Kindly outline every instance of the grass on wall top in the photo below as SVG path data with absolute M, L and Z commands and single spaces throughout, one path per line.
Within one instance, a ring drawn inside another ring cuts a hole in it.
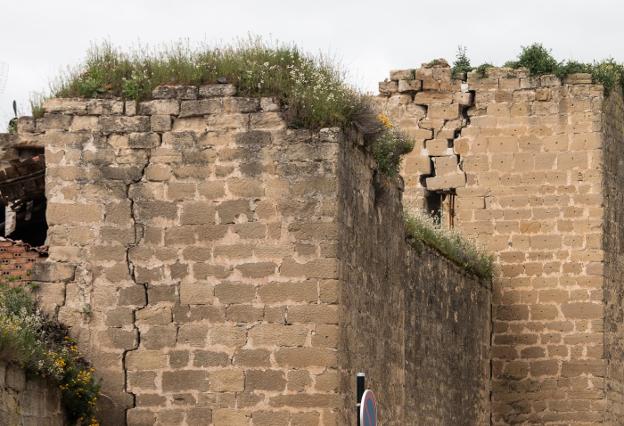
M 272 96 L 278 98 L 283 105 L 287 105 L 289 122 L 295 127 L 317 128 L 339 126 L 353 122 L 367 111 L 368 103 L 365 98 L 345 82 L 345 75 L 326 57 L 303 54 L 295 45 L 269 44 L 260 39 L 250 38 L 232 45 L 215 48 L 196 48 L 180 43 L 159 50 L 137 49 L 128 52 L 120 50 L 107 43 L 93 46 L 88 52 L 84 64 L 62 76 L 52 90 L 52 97 L 82 97 L 86 98 L 117 97 L 138 100 L 148 100 L 154 87 L 165 84 L 197 85 L 226 82 L 236 85 L 240 96 Z
M 375 114 L 371 99 L 347 84 L 344 72 L 326 57 L 305 54 L 293 45 L 266 43 L 258 38 L 249 38 L 232 45 L 215 48 L 192 48 L 182 42 L 160 50 L 138 49 L 128 52 L 120 50 L 107 43 L 92 46 L 83 64 L 61 76 L 53 86 L 51 96 L 91 98 L 119 97 L 136 100 L 148 100 L 156 86 L 165 84 L 198 85 L 228 82 L 235 85 L 239 96 L 270 96 L 278 99 L 285 112 L 285 117 L 291 127 L 315 130 L 326 127 L 347 127 L 355 124 L 369 136 L 371 150 L 381 172 L 389 176 L 397 175 L 402 156 L 413 149 L 413 144 L 405 134 L 389 126 Z M 33 115 L 42 114 L 43 110 L 34 106 Z
M 482 249 L 456 231 L 446 229 L 435 223 L 432 217 L 422 212 L 411 213 L 405 212 L 405 227 L 408 241 L 414 248 L 419 249 L 424 245 L 432 248 L 457 265 L 483 279 L 490 281 L 493 277 L 494 270 L 493 257 Z

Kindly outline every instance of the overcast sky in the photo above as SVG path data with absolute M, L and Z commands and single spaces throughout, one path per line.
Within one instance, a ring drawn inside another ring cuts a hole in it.
M 437 57 L 453 58 L 459 45 L 467 46 L 473 65 L 485 62 L 500 64 L 516 56 L 520 46 L 540 41 L 560 59 L 573 58 L 587 61 L 612 56 L 624 62 L 624 2 L 620 0 L 527 0 L 520 2 L 497 0 L 431 0 L 427 1 L 409 0 L 378 1 L 366 0 L 175 0 L 23 0 L 2 2 L 0 9 L 0 132 L 11 116 L 11 101 L 16 99 L 21 113 L 27 113 L 30 94 L 47 90 L 49 84 L 66 66 L 79 64 L 91 42 L 106 40 L 121 46 L 134 46 L 138 41 L 152 45 L 182 39 L 199 42 L 228 42 L 248 34 L 260 35 L 281 41 L 294 42 L 311 53 L 324 52 L 335 56 L 349 72 L 352 83 L 365 90 L 375 91 L 377 82 L 384 79 L 391 68 L 413 67 Z

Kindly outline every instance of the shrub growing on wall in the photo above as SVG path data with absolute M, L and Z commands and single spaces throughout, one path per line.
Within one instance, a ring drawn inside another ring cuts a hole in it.
M 49 380 L 57 385 L 61 392 L 64 408 L 71 422 L 83 425 L 98 425 L 95 416 L 95 406 L 100 387 L 93 375 L 94 371 L 86 360 L 81 357 L 75 341 L 68 336 L 67 331 L 58 323 L 48 318 L 40 311 L 28 292 L 21 288 L 12 288 L 4 284 L 0 284 L 0 358 L 6 361 L 16 363 L 28 372 Z

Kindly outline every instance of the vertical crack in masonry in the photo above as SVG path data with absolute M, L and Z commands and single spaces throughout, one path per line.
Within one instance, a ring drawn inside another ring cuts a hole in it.
M 425 205 L 433 204 L 441 205 L 443 199 L 447 198 L 446 214 L 449 220 L 449 227 L 454 227 L 454 200 L 456 188 L 465 186 L 467 178 L 463 168 L 462 147 L 456 146 L 456 141 L 461 138 L 462 131 L 470 125 L 470 117 L 468 111 L 474 104 L 474 91 L 468 90 L 466 80 L 461 81 L 461 91 L 449 93 L 453 98 L 450 104 L 451 108 L 456 104 L 458 108 L 457 116 L 444 118 L 441 125 L 435 126 L 435 118 L 431 118 L 432 104 L 443 108 L 446 104 L 442 101 L 432 100 L 426 103 L 419 103 L 414 99 L 415 104 L 425 108 L 425 114 L 416 122 L 419 129 L 431 130 L 431 137 L 423 140 L 425 149 L 423 154 L 429 157 L 431 173 L 421 175 L 420 181 L 425 190 Z M 436 211 L 439 220 L 441 220 L 442 211 Z
M 138 350 L 141 342 L 141 334 L 136 322 L 136 315 L 138 311 L 148 307 L 148 297 L 147 284 L 137 282 L 135 267 L 130 258 L 130 251 L 139 245 L 144 236 L 144 232 L 143 225 L 137 222 L 135 214 L 135 201 L 130 192 L 132 186 L 144 181 L 145 172 L 151 161 L 152 148 L 144 149 L 146 155 L 146 159 L 141 170 L 139 177 L 126 184 L 126 197 L 130 203 L 130 214 L 134 235 L 134 242 L 127 245 L 126 252 L 126 261 L 129 275 L 134 284 L 143 287 L 145 294 L 143 306 L 133 309 L 132 314 L 132 321 L 133 329 L 136 330 L 136 342 L 133 348 L 124 350 L 122 357 L 122 366 L 124 378 L 124 392 L 132 397 L 132 402 L 131 406 L 125 408 L 125 417 L 127 422 L 128 409 L 136 407 L 136 395 L 129 390 L 128 381 L 128 372 L 126 364 L 127 360 L 127 353 Z

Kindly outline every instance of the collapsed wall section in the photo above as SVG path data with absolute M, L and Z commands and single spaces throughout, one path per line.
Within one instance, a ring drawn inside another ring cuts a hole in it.
M 51 309 L 69 327 L 102 379 L 101 416 L 105 424 L 154 425 L 196 424 L 237 425 L 335 424 L 338 411 L 343 405 L 337 367 L 338 318 L 336 240 L 336 160 L 340 135 L 333 131 L 288 130 L 273 99 L 235 98 L 235 87 L 226 85 L 161 87 L 154 92 L 155 100 L 141 103 L 106 100 L 54 99 L 45 104 L 46 113 L 30 137 L 46 147 L 49 261 L 41 269 L 42 288 L 55 289 L 42 298 L 50 305 L 51 293 L 62 295 Z
M 341 302 L 344 318 L 342 322 L 341 367 L 344 371 L 343 388 L 347 397 L 347 416 L 343 424 L 355 425 L 355 376 L 359 371 L 366 374 L 367 386 L 375 391 L 380 405 L 380 422 L 387 425 L 480 425 L 489 423 L 490 336 L 491 328 L 490 314 L 491 294 L 490 284 L 470 275 L 431 249 L 418 252 L 409 245 L 405 237 L 401 192 L 396 182 L 377 175 L 372 158 L 351 141 L 346 141 L 341 147 L 339 166 L 339 205 Z
M 615 91 L 605 100 L 602 121 L 604 154 L 604 193 L 605 197 L 603 242 L 605 254 L 604 274 L 605 278 L 604 289 L 605 315 L 605 356 L 607 364 L 606 379 L 607 405 L 607 423 L 616 424 L 624 417 L 624 225 L 624 102 L 621 91 Z

